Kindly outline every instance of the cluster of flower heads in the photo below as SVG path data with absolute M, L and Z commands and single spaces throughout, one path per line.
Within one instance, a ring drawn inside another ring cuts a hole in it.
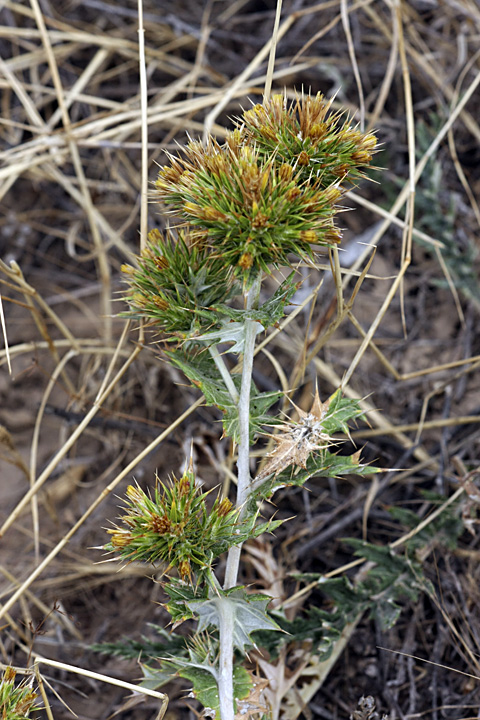
M 333 218 L 337 211 L 335 205 L 341 196 L 341 191 L 333 185 L 325 189 L 316 181 L 303 180 L 295 167 L 287 163 L 278 164 L 274 155 L 262 158 L 258 149 L 248 143 L 241 132 L 233 132 L 222 147 L 212 140 L 205 148 L 199 142 L 192 142 L 186 147 L 184 160 L 172 160 L 172 165 L 160 171 L 156 186 L 159 197 L 192 225 L 206 229 L 213 257 L 221 257 L 225 264 L 246 275 L 255 274 L 260 270 L 269 271 L 271 267 L 290 264 L 288 256 L 292 253 L 304 259 L 312 257 L 311 245 L 334 244 L 340 241 L 340 233 L 333 225 Z
M 370 163 L 376 143 L 375 135 L 362 133 L 351 127 L 349 121 L 341 122 L 341 114 L 328 114 L 331 103 L 320 95 L 300 98 L 289 106 L 283 96 L 275 95 L 271 100 L 246 111 L 223 145 L 211 140 L 205 146 L 195 140 L 189 143 L 182 158 L 170 157 L 170 164 L 160 170 L 156 184 L 157 195 L 176 215 L 192 225 L 205 229 L 212 253 L 244 276 L 281 265 L 288 265 L 291 252 L 304 260 L 312 257 L 312 245 L 333 245 L 340 241 L 340 231 L 334 226 L 333 219 L 339 209 L 337 204 L 346 186 L 362 175 L 362 168 Z
M 260 157 L 265 158 L 275 155 L 276 162 L 289 164 L 296 169 L 300 181 L 315 184 L 320 187 L 325 188 L 338 183 L 351 184 L 363 175 L 361 168 L 369 165 L 376 146 L 376 136 L 370 133 L 363 134 L 351 126 L 349 120 L 342 122 L 342 112 L 328 114 L 333 100 L 325 101 L 320 93 L 313 97 L 307 96 L 297 99 L 289 108 L 285 97 L 276 94 L 268 103 L 262 105 L 258 104 L 244 113 L 242 119 L 244 136 L 257 147 Z
M 149 243 L 142 255 L 138 257 L 138 268 L 125 264 L 122 269 L 129 282 L 129 290 L 125 297 L 131 309 L 130 315 L 149 319 L 160 326 L 167 333 L 178 338 L 195 337 L 203 328 L 211 326 L 214 309 L 240 291 L 232 268 L 226 268 L 222 259 L 211 258 L 211 250 L 202 240 L 206 233 L 180 230 L 176 237 L 169 231 L 163 236 L 157 228 L 148 234 Z
M 209 492 L 202 493 L 198 486 L 191 465 L 179 479 L 173 478 L 169 484 L 162 484 L 157 480 L 153 499 L 136 485 L 127 487 L 126 513 L 121 519 L 123 525 L 116 525 L 107 531 L 112 537 L 105 548 L 128 562 L 138 561 L 156 564 L 164 562 L 167 566 L 165 572 L 175 567 L 183 580 L 208 569 L 213 559 L 237 542 L 242 542 L 245 538 L 244 534 L 237 532 L 238 512 L 227 498 L 218 497 L 209 509 L 205 501 Z
M 340 113 L 330 113 L 331 104 L 320 93 L 315 96 L 303 96 L 289 105 L 282 95 L 274 95 L 272 99 L 245 112 L 223 145 L 211 139 L 205 144 L 193 140 L 187 145 L 181 157 L 169 156 L 169 164 L 160 170 L 155 186 L 155 197 L 164 203 L 183 229 L 178 235 L 178 245 L 170 238 L 163 239 L 158 231 L 150 234 L 148 250 L 138 261 L 138 269 L 124 266 L 131 289 L 128 300 L 134 312 L 151 318 L 168 332 L 189 333 L 201 324 L 202 310 L 227 300 L 238 287 L 233 280 L 239 277 L 247 288 L 259 272 L 270 272 L 275 267 L 292 265 L 292 255 L 307 262 L 313 258 L 313 246 L 333 246 L 340 242 L 341 233 L 334 223 L 341 197 L 369 164 L 376 145 L 374 134 L 362 134 Z M 172 313 L 172 306 L 180 311 Z

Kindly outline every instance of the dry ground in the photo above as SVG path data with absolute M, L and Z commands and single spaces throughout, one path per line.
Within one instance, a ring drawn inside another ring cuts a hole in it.
M 221 434 L 216 413 L 204 408 L 190 409 L 199 396 L 160 360 L 156 346 L 138 347 L 138 333 L 119 318 L 120 267 L 139 246 L 141 182 L 141 127 L 137 4 L 130 0 L 52 0 L 21 2 L 6 0 L 0 6 L 1 160 L 0 277 L 11 373 L 5 349 L 0 352 L 0 484 L 2 628 L 0 638 L 1 662 L 28 667 L 29 652 L 133 682 L 140 674 L 138 665 L 91 652 L 90 644 L 150 633 L 147 622 L 165 623 L 161 588 L 147 568 L 99 564 L 107 523 L 117 515 L 117 499 L 133 476 L 143 485 L 180 469 L 193 439 L 198 475 L 211 487 L 222 481 L 230 449 Z M 353 435 L 367 459 L 391 471 L 378 480 L 312 481 L 308 491 L 285 491 L 277 500 L 279 516 L 296 518 L 259 548 L 273 586 L 293 571 L 332 572 L 353 559 L 342 537 L 363 537 L 381 545 L 398 539 L 406 531 L 386 513 L 390 506 L 413 509 L 421 521 L 433 510 L 420 491 L 454 495 L 464 475 L 480 465 L 480 285 L 478 281 L 480 160 L 480 7 L 476 0 L 330 0 L 314 5 L 304 0 L 284 0 L 272 89 L 321 91 L 349 109 L 357 121 L 376 130 L 382 145 L 376 184 L 363 182 L 348 201 L 354 211 L 342 215 L 344 296 L 347 301 L 375 246 L 376 254 L 351 311 L 340 305 L 324 254 L 318 257 L 318 270 L 304 269 L 301 303 L 324 277 L 316 297 L 266 347 L 279 362 L 298 405 L 308 406 L 316 378 L 324 398 L 345 378 L 345 393 L 364 399 L 371 429 L 361 425 Z M 424 571 L 436 593 L 405 605 L 396 627 L 383 633 L 378 623 L 364 616 L 327 673 L 300 677 L 295 687 L 313 690 L 304 718 L 348 718 L 362 694 L 374 696 L 379 710 L 393 718 L 477 718 L 480 711 L 479 534 L 476 524 L 452 547 L 425 547 Z M 151 181 L 168 150 L 209 128 L 220 138 L 233 115 L 262 97 L 275 15 L 274 0 L 222 2 L 143 0 L 148 94 L 148 176 Z M 105 719 L 121 708 L 126 690 L 42 665 L 54 720 L 74 717 L 64 703 L 82 718 Z M 264 390 L 282 384 L 274 365 L 265 355 L 259 359 L 256 382 Z M 182 700 L 184 685 L 170 688 L 169 718 L 195 717 Z M 119 718 L 154 718 L 158 702 L 150 699 L 118 714 Z M 148 206 L 148 227 L 165 225 L 159 206 Z M 245 564 L 244 581 L 259 579 L 252 564 Z M 322 606 L 324 598 L 317 592 L 308 600 Z M 476 491 L 468 486 L 473 516 Z

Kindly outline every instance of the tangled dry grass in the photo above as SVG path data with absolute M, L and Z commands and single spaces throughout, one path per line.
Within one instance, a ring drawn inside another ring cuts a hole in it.
M 398 469 L 373 482 L 312 483 L 308 492 L 286 492 L 278 503 L 279 516 L 295 517 L 284 534 L 251 549 L 243 580 L 260 581 L 276 597 L 295 569 L 337 575 L 353 559 L 340 539 L 348 535 L 399 546 L 406 534 L 387 514 L 388 507 L 408 507 L 428 523 L 432 507 L 421 490 L 464 497 L 473 518 L 480 447 L 479 223 L 480 157 L 480 8 L 475 0 L 326 0 L 316 5 L 300 0 L 284 1 L 278 32 L 274 33 L 276 4 L 271 0 L 199 3 L 143 0 L 144 35 L 138 32 L 138 7 L 129 0 L 5 2 L 0 7 L 1 158 L 0 273 L 5 342 L 0 354 L 1 660 L 25 669 L 36 655 L 129 681 L 139 676 L 138 665 L 92 653 L 91 643 L 148 633 L 147 622 L 164 622 L 161 587 L 149 578 L 150 569 L 97 564 L 105 526 L 117 513 L 115 496 L 134 475 L 140 483 L 179 469 L 193 440 L 199 475 L 211 487 L 228 476 L 230 448 L 221 441 L 217 419 L 168 367 L 158 360 L 157 348 L 120 318 L 120 265 L 137 252 L 147 228 L 166 225 L 159 206 L 146 204 L 147 186 L 167 150 L 210 131 L 221 137 L 240 108 L 260 100 L 266 83 L 292 97 L 303 89 L 333 95 L 365 128 L 375 128 L 384 148 L 377 161 L 385 170 L 349 196 L 354 212 L 345 212 L 343 251 L 331 259 L 319 257 L 317 269 L 299 268 L 304 283 L 282 332 L 265 337 L 256 383 L 263 387 L 297 388 L 296 404 L 308 407 L 316 377 L 323 396 L 342 383 L 346 394 L 362 400 L 371 427 L 358 427 L 351 437 L 378 466 Z M 421 559 L 435 592 L 405 606 L 399 623 L 387 632 L 363 615 L 350 629 L 326 665 L 311 660 L 300 667 L 285 657 L 279 693 L 286 689 L 280 717 L 347 718 L 363 694 L 374 695 L 379 709 L 394 718 L 477 718 L 480 705 L 478 527 L 473 520 L 454 548 L 425 547 Z M 53 718 L 105 718 L 121 708 L 121 717 L 150 718 L 158 712 L 158 700 L 123 704 L 125 690 L 63 669 L 40 665 Z M 188 715 L 176 685 L 170 689 L 170 718 Z M 273 36 L 276 44 L 275 67 L 267 68 Z M 313 590 L 309 600 L 322 605 L 324 598 Z M 140 82 L 143 39 L 145 83 Z M 297 595 L 297 612 L 307 595 Z

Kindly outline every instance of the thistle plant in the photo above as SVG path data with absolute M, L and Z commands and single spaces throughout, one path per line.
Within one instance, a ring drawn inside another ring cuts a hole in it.
M 146 320 L 163 335 L 165 356 L 202 392 L 206 404 L 221 409 L 224 436 L 231 438 L 236 450 L 236 498 L 231 499 L 203 491 L 196 479 L 191 457 L 181 478 L 157 482 L 150 494 L 133 485 L 128 488 L 124 516 L 111 530 L 107 549 L 124 560 L 160 564 L 164 571 L 167 606 L 174 628 L 187 619 L 196 621 L 196 633 L 187 641 L 176 645 L 175 655 L 162 659 L 162 672 L 175 672 L 190 680 L 206 716 L 227 720 L 258 715 L 268 717 L 265 702 L 259 699 L 258 680 L 246 668 L 244 660 L 260 631 L 279 631 L 279 626 L 268 610 L 269 599 L 238 583 L 242 543 L 279 527 L 280 520 L 260 521 L 261 504 L 283 486 L 302 486 L 310 477 L 373 473 L 374 469 L 362 463 L 358 452 L 350 456 L 338 456 L 339 433 L 348 434 L 348 422 L 362 415 L 358 403 L 343 397 L 339 389 L 323 403 L 317 390 L 309 412 L 297 408 L 297 421 L 273 416 L 270 409 L 284 396 L 282 392 L 261 392 L 254 384 L 252 374 L 257 335 L 280 322 L 298 287 L 294 269 L 299 260 L 312 264 L 317 246 L 335 247 L 342 239 L 335 221 L 342 197 L 370 163 L 376 142 L 374 134 L 363 134 L 319 95 L 299 98 L 290 105 L 279 95 L 243 113 L 222 145 L 211 138 L 205 145 L 193 140 L 158 173 L 154 194 L 172 216 L 171 228 L 164 234 L 156 229 L 150 232 L 148 245 L 134 266 L 124 266 L 130 317 Z M 263 435 L 273 438 L 273 447 L 255 472 L 250 455 L 252 445 Z M 271 297 L 264 298 L 263 279 L 278 268 L 290 269 Z M 234 369 L 225 362 L 224 352 L 238 356 Z

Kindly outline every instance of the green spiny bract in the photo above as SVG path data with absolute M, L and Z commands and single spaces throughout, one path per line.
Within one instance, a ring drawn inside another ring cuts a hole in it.
M 131 309 L 125 314 L 130 316 L 148 318 L 164 331 L 181 339 L 189 338 L 218 324 L 218 313 L 212 308 L 226 301 L 241 290 L 234 278 L 232 271 L 219 259 L 212 258 L 210 250 L 202 241 L 202 232 L 180 232 L 177 239 L 168 232 L 164 238 L 158 230 L 152 230 L 148 235 L 149 242 L 145 250 L 138 259 L 138 269 L 126 264 L 122 268 L 130 287 L 125 297 Z
M 190 466 L 178 480 L 174 476 L 168 485 L 159 482 L 158 477 L 153 498 L 138 487 L 130 485 L 126 492 L 126 513 L 120 519 L 123 523 L 107 530 L 112 539 L 104 548 L 127 561 L 137 561 L 155 564 L 159 562 L 167 563 L 166 574 L 175 566 L 181 578 L 193 581 L 195 576 L 199 580 L 210 571 L 213 560 L 233 546 L 264 533 L 273 531 L 282 522 L 272 520 L 256 525 L 258 511 L 240 522 L 240 509 L 236 509 L 228 499 L 218 496 L 211 507 L 207 506 L 206 499 L 210 492 L 201 492 Z
M 210 492 L 201 492 L 190 468 L 180 479 L 173 478 L 168 485 L 157 481 L 153 499 L 137 486 L 128 486 L 126 493 L 126 514 L 121 518 L 124 526 L 115 526 L 107 531 L 112 537 L 106 548 L 128 561 L 141 561 L 154 564 L 160 562 L 168 564 L 166 572 L 175 566 L 182 578 L 192 578 L 192 573 L 201 573 L 209 568 L 213 559 L 233 545 L 246 539 L 238 526 L 238 510 L 234 509 L 231 502 L 218 496 L 211 508 L 207 508 L 206 499 Z
M 335 205 L 341 196 L 341 191 L 332 185 L 326 189 L 313 178 L 305 179 L 288 164 L 277 164 L 274 157 L 262 157 L 258 150 L 239 139 L 241 134 L 232 133 L 225 145 L 220 145 L 211 139 L 205 148 L 200 142 L 192 142 L 186 147 L 184 159 L 170 157 L 171 163 L 160 171 L 156 184 L 157 194 L 175 213 L 186 218 L 190 224 L 206 230 L 205 243 L 210 246 L 213 257 L 218 258 L 249 281 L 261 271 L 270 272 L 272 268 L 291 264 L 290 253 L 304 260 L 311 260 L 313 256 L 312 245 L 334 245 L 340 241 L 340 233 L 332 221 L 338 209 Z
M 362 168 L 370 164 L 376 145 L 376 137 L 371 133 L 362 133 L 352 127 L 348 118 L 341 124 L 343 112 L 328 114 L 333 100 L 327 101 L 319 92 L 315 97 L 303 96 L 287 106 L 287 99 L 281 95 L 275 95 L 268 101 L 245 112 L 238 122 L 240 132 L 247 142 L 254 144 L 261 159 L 268 159 L 274 156 L 276 164 L 284 163 L 293 167 L 302 182 L 317 182 L 323 189 L 335 184 L 352 184 L 363 175 Z

